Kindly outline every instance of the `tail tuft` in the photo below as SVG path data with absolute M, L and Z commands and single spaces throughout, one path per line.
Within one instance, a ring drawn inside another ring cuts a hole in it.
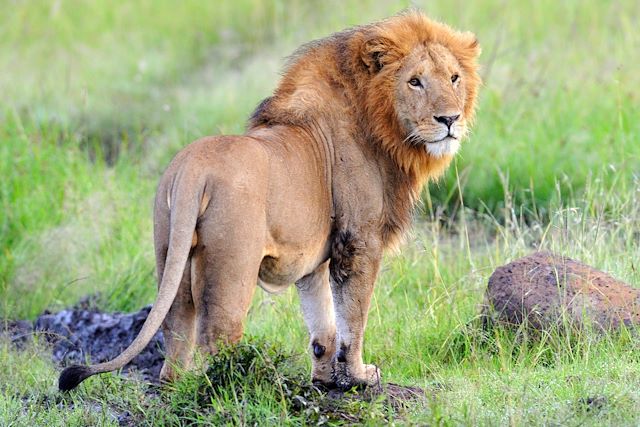
M 92 370 L 88 366 L 76 365 L 65 368 L 60 375 L 59 380 L 59 390 L 64 391 L 68 391 L 78 386 L 83 380 L 87 378 L 93 374 Z

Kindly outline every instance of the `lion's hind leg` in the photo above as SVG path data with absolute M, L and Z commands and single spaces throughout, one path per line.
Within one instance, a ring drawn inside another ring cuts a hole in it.
M 329 280 L 329 261 L 321 265 L 312 273 L 299 280 L 296 284 L 300 299 L 303 315 L 310 335 L 310 348 L 312 363 L 312 381 L 333 388 L 332 373 L 332 362 L 335 351 L 335 343 L 336 329 L 332 295 Z
M 257 285 L 259 267 L 262 257 L 263 245 L 261 240 L 255 236 L 265 235 L 252 221 L 248 220 L 231 228 L 222 228 L 221 222 L 211 217 L 203 218 L 198 228 L 198 244 L 194 250 L 192 261 L 193 262 L 192 291 L 195 303 L 197 331 L 196 336 L 197 348 L 207 354 L 217 354 L 219 342 L 227 344 L 235 344 L 242 338 L 245 320 Z

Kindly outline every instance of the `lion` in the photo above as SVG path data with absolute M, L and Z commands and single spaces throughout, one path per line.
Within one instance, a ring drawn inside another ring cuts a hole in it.
M 351 28 L 302 46 L 290 58 L 275 93 L 261 102 L 250 118 L 245 135 L 204 137 L 183 148 L 170 163 L 158 186 L 154 210 L 154 238 L 159 284 L 158 296 L 138 337 L 114 360 L 92 366 L 72 366 L 62 371 L 58 388 L 69 391 L 90 375 L 120 369 L 139 353 L 162 325 L 167 352 L 160 380 L 173 381 L 181 370 L 192 368 L 195 349 L 214 355 L 221 343 L 236 343 L 242 338 L 244 321 L 257 285 L 274 293 L 295 282 L 309 336 L 313 383 L 343 389 L 380 383 L 380 370 L 374 365 L 362 363 L 363 339 L 372 293 L 384 251 L 396 247 L 410 226 L 414 207 L 425 182 L 440 177 L 455 155 L 473 120 L 480 79 L 477 71 L 478 41 L 472 33 L 455 31 L 414 10 L 372 24 Z

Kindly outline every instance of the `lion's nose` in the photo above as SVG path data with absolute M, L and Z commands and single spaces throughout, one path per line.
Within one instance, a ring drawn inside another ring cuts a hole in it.
M 451 125 L 460 117 L 460 113 L 456 115 L 450 116 L 434 116 L 434 118 L 437 122 L 445 124 L 447 127 L 451 127 Z

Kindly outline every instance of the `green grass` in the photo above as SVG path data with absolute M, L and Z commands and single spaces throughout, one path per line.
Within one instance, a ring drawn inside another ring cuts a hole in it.
M 453 1 L 418 2 L 431 16 L 478 34 L 483 50 L 481 61 L 484 80 L 476 127 L 444 179 L 425 193 L 424 213 L 400 256 L 386 259 L 372 305 L 366 340 L 366 359 L 381 366 L 386 381 L 423 386 L 430 394 L 426 402 L 397 412 L 380 402 L 359 402 L 344 410 L 373 425 L 392 420 L 398 423 L 510 425 L 544 424 L 637 425 L 640 383 L 637 339 L 625 333 L 607 336 L 548 334 L 536 339 L 498 328 L 486 337 L 476 321 L 488 277 L 496 266 L 542 247 L 582 260 L 633 284 L 640 284 L 640 121 L 639 33 L 640 7 L 634 0 L 509 3 L 497 0 Z M 33 318 L 45 310 L 73 305 L 82 296 L 99 292 L 103 309 L 134 310 L 152 301 L 156 289 L 152 243 L 152 201 L 157 180 L 171 157 L 191 140 L 205 134 L 240 133 L 253 107 L 272 91 L 285 56 L 301 43 L 348 26 L 383 18 L 410 5 L 402 1 L 321 2 L 291 1 L 180 2 L 142 1 L 119 4 L 62 0 L 53 3 L 0 1 L 0 94 L 0 318 Z M 109 375 L 90 380 L 77 392 L 62 397 L 55 390 L 56 368 L 49 363 L 43 343 L 20 352 L 3 342 L 0 346 L 0 425 L 116 425 L 118 413 L 128 411 L 134 421 L 151 425 L 222 421 L 237 424 L 263 419 L 272 423 L 303 424 L 318 420 L 322 412 L 298 413 L 282 395 L 274 376 L 234 378 L 223 387 L 208 386 L 205 375 L 189 377 L 171 389 L 159 391 L 140 382 Z M 286 366 L 266 373 L 296 379 L 308 372 L 310 363 L 303 354 L 307 338 L 294 290 L 277 297 L 258 292 L 248 318 L 246 344 L 265 354 L 288 356 Z M 325 413 L 334 422 L 347 421 Z
M 0 259 L 0 293 L 2 297 L 0 312 L 1 317 L 34 317 L 46 307 L 57 308 L 88 294 L 101 291 L 107 299 L 113 294 L 118 297 L 118 308 L 133 310 L 141 299 L 151 298 L 154 291 L 152 248 L 138 243 L 151 240 L 151 222 L 150 211 L 155 183 L 124 158 L 109 169 L 102 161 L 90 162 L 87 155 L 66 129 L 52 126 L 25 128 L 25 123 L 12 114 L 1 129 L 0 170 L 3 180 L 0 190 L 0 204 L 4 212 L 0 220 L 0 239 L 3 255 Z M 134 282 L 144 285 L 132 288 L 128 285 Z M 130 301 L 132 305 L 122 305 L 122 301 Z

